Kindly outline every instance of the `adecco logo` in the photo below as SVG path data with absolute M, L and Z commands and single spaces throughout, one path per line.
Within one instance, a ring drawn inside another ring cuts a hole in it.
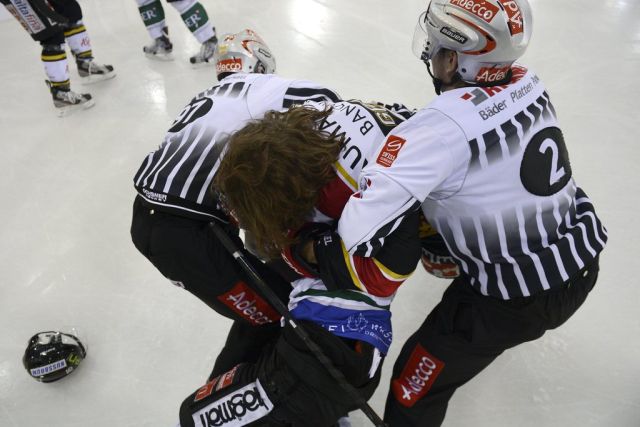
M 444 362 L 438 359 L 425 350 L 420 344 L 417 344 L 402 372 L 399 377 L 392 380 L 392 391 L 397 401 L 402 405 L 406 407 L 411 407 L 427 393 L 435 381 L 440 372 L 444 366 Z
M 476 81 L 484 83 L 491 83 L 500 81 L 506 79 L 510 66 L 504 67 L 484 67 L 479 70 L 476 76 Z
M 275 322 L 279 320 L 280 316 L 268 303 L 249 287 L 246 283 L 239 281 L 230 291 L 217 297 L 222 302 L 237 314 L 245 319 L 255 326 L 262 325 Z
M 483 0 L 450 0 L 450 4 L 465 10 L 469 11 L 478 17 L 482 19 L 488 23 L 490 23 L 497 13 L 499 9 L 498 7 L 491 3 Z
M 220 61 L 216 65 L 216 73 L 231 72 L 238 72 L 242 70 L 242 58 L 232 58 Z

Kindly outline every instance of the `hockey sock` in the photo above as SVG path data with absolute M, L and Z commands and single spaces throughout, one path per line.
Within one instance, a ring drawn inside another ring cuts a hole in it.
M 137 0 L 139 8 L 140 15 L 146 28 L 151 38 L 156 39 L 163 36 L 163 28 L 166 26 L 165 21 L 165 15 L 163 7 L 159 0 Z
M 49 81 L 52 89 L 55 88 L 66 90 L 68 90 L 70 83 L 69 77 L 67 56 L 64 44 L 57 44 L 53 45 L 47 44 L 43 46 L 41 57 Z
M 182 0 L 171 2 L 171 3 L 181 15 L 183 21 L 187 27 L 200 43 L 203 43 L 211 38 L 215 35 L 215 31 L 209 20 L 206 10 L 201 3 L 195 0 Z
M 64 31 L 64 35 L 69 46 L 77 61 L 93 60 L 93 57 L 90 39 L 85 27 L 81 21 L 77 21 L 77 22 L 70 24 L 68 28 Z

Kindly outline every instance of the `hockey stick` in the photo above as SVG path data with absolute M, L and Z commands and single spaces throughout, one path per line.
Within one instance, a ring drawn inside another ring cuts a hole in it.
M 249 262 L 238 246 L 234 243 L 220 226 L 214 222 L 210 222 L 211 229 L 226 249 L 238 262 L 243 269 L 250 277 L 254 284 L 261 289 L 265 296 L 278 312 L 293 329 L 293 330 L 325 368 L 333 378 L 347 394 L 350 398 L 354 400 L 358 406 L 376 427 L 388 427 L 387 425 L 368 404 L 364 398 L 360 396 L 352 385 L 348 383 L 343 373 L 333 366 L 332 362 L 324 353 L 321 349 L 310 337 L 303 327 L 297 324 L 291 316 L 287 308 L 279 299 Z

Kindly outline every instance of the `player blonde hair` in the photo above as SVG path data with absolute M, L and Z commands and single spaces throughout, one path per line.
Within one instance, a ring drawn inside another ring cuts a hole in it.
M 336 176 L 334 166 L 343 144 L 342 138 L 320 130 L 318 126 L 331 113 L 331 109 L 322 111 L 306 107 L 297 107 L 284 112 L 270 111 L 261 120 L 253 122 L 231 136 L 228 146 L 213 183 L 213 190 L 219 192 L 222 202 L 243 228 L 254 237 L 257 249 L 264 255 L 273 258 L 278 257 L 282 249 L 295 242 L 294 232 L 304 225 L 317 202 L 320 190 Z

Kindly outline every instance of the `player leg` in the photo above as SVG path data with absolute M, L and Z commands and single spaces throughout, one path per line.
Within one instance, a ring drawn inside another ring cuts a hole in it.
M 264 380 L 261 376 L 261 371 L 266 369 L 257 364 L 240 364 L 221 374 L 209 379 L 205 384 L 185 399 L 181 405 L 179 413 L 180 422 L 179 427 L 239 426 L 260 426 L 287 427 L 287 424 L 278 422 L 271 415 L 275 405 L 270 395 L 265 389 Z M 263 351 L 266 352 L 272 351 L 273 345 Z
M 57 13 L 47 4 L 42 0 L 33 0 L 23 3 L 19 9 L 7 0 L 0 0 L 11 14 L 17 19 L 33 39 L 41 43 L 42 47 L 41 59 L 48 78 L 46 82 L 51 92 L 54 104 L 60 116 L 66 115 L 78 109 L 88 108 L 95 105 L 89 94 L 78 94 L 70 90 L 70 83 L 68 69 L 68 64 L 63 33 L 65 18 Z
M 384 419 L 391 426 L 418 425 L 428 427 L 441 425 L 444 418 L 449 400 L 457 388 L 472 378 L 492 362 L 502 352 L 501 348 L 494 349 L 488 348 L 474 355 L 471 334 L 474 321 L 480 321 L 473 316 L 472 302 L 475 298 L 464 291 L 471 290 L 471 286 L 460 279 L 453 282 L 445 293 L 441 302 L 437 305 L 417 331 L 406 341 L 394 365 L 390 390 L 387 397 Z
M 167 0 L 180 14 L 186 26 L 201 44 L 200 52 L 189 59 L 192 64 L 207 62 L 211 61 L 217 44 L 217 39 L 215 29 L 209 21 L 208 15 L 203 5 L 196 0 Z
M 278 325 L 280 316 L 260 290 L 253 289 L 243 270 L 213 234 L 207 222 L 171 215 L 156 211 L 136 197 L 131 228 L 132 240 L 140 252 L 172 283 L 188 291 L 220 314 L 242 324 L 232 327 L 232 333 L 219 358 L 214 373 L 227 369 L 242 361 L 251 361 L 252 354 L 257 354 L 262 341 L 274 333 L 273 325 Z M 247 256 L 283 303 L 287 301 L 291 286 L 252 255 Z M 234 239 L 240 238 L 235 234 Z
M 93 83 L 115 77 L 114 69 L 112 65 L 104 65 L 96 63 L 94 60 L 91 43 L 90 39 L 82 20 L 82 11 L 80 6 L 76 0 L 49 0 L 49 2 L 56 12 L 65 17 L 69 21 L 63 33 L 75 58 L 79 75 L 82 79 L 83 84 Z
M 68 115 L 78 110 L 85 109 L 92 107 L 94 103 L 90 94 L 81 94 L 71 91 L 68 67 L 68 63 L 63 34 L 61 30 L 58 34 L 41 41 L 42 49 L 41 59 L 48 78 L 46 82 L 50 89 L 54 104 L 60 117 Z
M 160 0 L 136 0 L 137 2 L 141 18 L 150 36 L 153 40 L 152 43 L 143 47 L 143 51 L 148 58 L 163 60 L 173 60 L 172 52 L 173 46 L 168 36 L 169 31 L 165 21 L 165 13 Z
M 263 348 L 274 341 L 281 332 L 281 328 L 279 324 L 270 324 L 257 327 L 245 322 L 237 320 L 233 323 L 227 336 L 225 344 L 219 355 L 217 357 L 212 371 L 209 377 L 211 379 L 229 370 L 239 363 L 256 363 L 261 354 Z
M 456 279 L 445 292 L 441 301 L 429 315 L 423 324 L 404 345 L 393 369 L 391 385 L 385 408 L 385 420 L 391 426 L 419 425 L 428 427 L 441 425 L 444 419 L 448 403 L 455 390 L 477 375 L 505 350 L 540 337 L 548 330 L 559 326 L 570 317 L 585 300 L 597 277 L 597 263 L 594 263 L 564 285 L 537 295 L 505 301 L 481 295 L 463 278 Z
M 270 305 L 260 291 L 252 288 L 243 270 L 212 232 L 207 221 L 192 219 L 159 211 L 139 197 L 135 200 L 131 232 L 133 241 L 140 252 L 147 257 L 162 274 L 174 284 L 190 292 L 219 313 L 234 320 L 241 320 L 256 326 L 279 322 L 280 316 Z M 269 284 L 281 301 L 287 302 L 291 286 L 276 274 L 265 267 L 263 263 L 251 254 L 247 254 L 248 259 Z M 231 237 L 242 245 L 237 228 L 229 226 Z
M 291 329 L 287 327 L 283 329 L 277 340 L 263 347 L 259 357 L 255 363 L 242 364 L 221 375 L 210 378 L 208 382 L 184 401 L 180 410 L 180 425 L 184 427 L 230 426 L 239 426 L 243 425 L 262 426 L 326 427 L 335 423 L 342 415 L 355 408 L 355 404 L 349 400 L 341 389 Z M 301 322 L 312 338 L 361 393 L 367 399 L 371 396 L 379 380 L 380 369 L 371 377 L 369 372 L 373 359 L 373 348 L 365 343 L 357 352 L 355 342 L 350 343 L 335 336 L 313 323 Z

